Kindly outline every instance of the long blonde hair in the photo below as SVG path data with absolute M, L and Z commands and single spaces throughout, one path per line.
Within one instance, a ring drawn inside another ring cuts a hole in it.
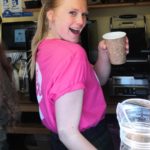
M 32 40 L 31 47 L 32 54 L 31 58 L 30 67 L 30 77 L 33 78 L 35 70 L 35 68 L 36 54 L 38 45 L 40 42 L 44 37 L 48 31 L 49 29 L 49 25 L 48 20 L 46 14 L 47 16 L 47 12 L 51 9 L 55 9 L 53 8 L 59 7 L 57 6 L 61 3 L 60 2 L 59 0 L 45 0 L 43 3 L 43 5 L 39 14 L 37 25 L 37 28 L 34 36 Z

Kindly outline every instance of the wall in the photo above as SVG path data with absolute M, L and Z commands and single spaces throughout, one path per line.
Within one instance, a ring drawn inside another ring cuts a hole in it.
M 137 6 L 133 7 L 122 7 L 118 8 L 120 7 L 110 8 L 100 8 L 90 9 L 90 19 L 96 19 L 98 24 L 98 37 L 100 41 L 103 33 L 104 35 L 104 33 L 109 31 L 110 29 L 109 24 L 110 26 L 109 20 L 110 22 L 110 17 L 115 15 L 128 14 L 139 14 L 144 15 L 146 16 L 146 20 L 147 34 L 149 40 L 150 38 L 150 6 Z

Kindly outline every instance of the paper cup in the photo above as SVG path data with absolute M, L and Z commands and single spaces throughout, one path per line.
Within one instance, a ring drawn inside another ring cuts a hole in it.
M 116 65 L 120 65 L 125 63 L 126 61 L 125 43 L 125 39 L 126 33 L 124 32 L 118 31 L 113 32 L 106 33 L 103 35 L 103 39 L 107 40 L 106 41 L 107 48 L 109 53 L 109 56 L 111 64 Z

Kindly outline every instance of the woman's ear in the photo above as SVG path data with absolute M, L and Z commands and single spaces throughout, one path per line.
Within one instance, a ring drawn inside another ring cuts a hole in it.
M 47 19 L 52 22 L 53 20 L 53 14 L 54 14 L 53 10 L 49 10 L 47 13 Z

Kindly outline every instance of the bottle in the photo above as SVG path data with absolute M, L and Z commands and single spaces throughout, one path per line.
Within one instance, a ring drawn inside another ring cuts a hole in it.
M 17 71 L 14 67 L 13 72 L 13 74 L 15 86 L 17 91 L 19 91 L 19 76 Z
M 20 60 L 19 75 L 19 91 L 22 93 L 28 93 L 29 91 L 29 84 L 28 75 L 27 68 L 27 64 L 26 60 L 22 59 L 23 60 Z

